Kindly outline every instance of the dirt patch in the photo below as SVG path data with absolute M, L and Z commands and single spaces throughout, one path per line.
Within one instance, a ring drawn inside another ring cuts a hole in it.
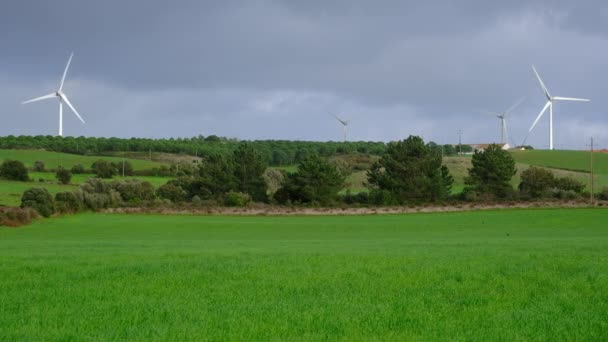
M 338 208 L 295 208 L 271 206 L 260 206 L 241 208 L 213 207 L 187 208 L 164 207 L 156 208 L 117 208 L 104 210 L 108 213 L 127 213 L 138 214 L 143 213 L 169 215 L 210 215 L 243 216 L 316 216 L 379 215 L 425 213 L 460 212 L 482 210 L 515 209 L 538 208 L 583 208 L 590 207 L 589 203 L 572 201 L 573 202 L 529 202 L 510 204 L 476 204 L 470 203 L 453 205 L 437 206 L 395 207 Z M 598 202 L 597 207 L 608 208 L 608 202 Z

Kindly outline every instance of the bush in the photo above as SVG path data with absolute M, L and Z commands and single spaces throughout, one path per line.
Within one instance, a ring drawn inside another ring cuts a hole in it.
M 186 198 L 186 193 L 181 187 L 176 185 L 172 183 L 168 183 L 161 186 L 157 189 L 157 195 L 161 198 L 169 200 L 174 203 L 184 202 Z
M 545 169 L 532 166 L 521 173 L 521 181 L 519 185 L 519 189 L 523 195 L 533 198 L 550 197 L 551 195 L 551 191 L 555 184 L 555 178 L 552 172 Z
M 96 176 L 100 178 L 109 179 L 113 177 L 113 176 L 117 174 L 117 170 L 115 165 L 112 163 L 108 162 L 104 160 L 98 160 L 92 164 L 92 168 L 93 172 Z
M 55 207 L 57 212 L 62 213 L 75 213 L 79 212 L 82 208 L 82 203 L 76 194 L 72 192 L 60 192 L 55 195 Z
M 21 161 L 13 160 L 5 160 L 0 166 L 0 177 L 9 180 L 21 181 L 25 182 L 29 180 L 29 175 L 27 170 L 25 166 Z
M 602 191 L 602 192 L 599 193 L 598 198 L 601 200 L 608 201 L 608 187 L 604 187 Z
M 37 160 L 36 162 L 35 160 L 33 167 L 33 171 L 38 172 L 44 172 L 45 170 L 45 165 L 43 161 Z
M 585 185 L 581 182 L 580 182 L 573 178 L 569 177 L 562 177 L 564 178 L 559 178 L 555 180 L 555 187 L 557 190 L 570 191 L 575 193 L 578 194 L 582 193 L 585 187 Z
M 110 164 L 117 170 L 117 174 L 122 175 L 123 175 L 123 167 L 124 169 L 124 176 L 133 176 L 134 174 L 134 170 L 132 164 L 128 161 L 120 161 L 122 162 L 112 163 Z
M 87 172 L 82 164 L 75 164 L 77 165 L 73 165 L 73 166 L 71 169 L 71 173 L 74 174 L 83 174 Z
M 237 192 L 230 192 L 225 195 L 224 200 L 224 205 L 231 207 L 243 207 L 247 205 L 251 202 L 251 196 L 248 194 Z
M 370 197 L 368 193 L 366 192 L 361 192 L 354 194 L 347 192 L 343 197 L 343 202 L 347 204 L 366 204 L 370 203 Z
M 47 189 L 43 188 L 32 188 L 24 191 L 21 201 L 21 208 L 32 208 L 36 210 L 39 214 L 45 217 L 51 216 L 54 212 L 54 200 L 52 196 Z
M 65 184 L 69 184 L 70 182 L 72 177 L 72 173 L 68 170 L 63 168 L 64 167 L 61 167 L 57 169 L 56 173 L 56 177 L 60 183 Z
M 16 227 L 28 224 L 32 222 L 32 220 L 38 217 L 38 213 L 34 209 L 30 208 L 0 208 L 0 226 Z
M 112 184 L 112 189 L 119 193 L 122 200 L 126 203 L 140 203 L 146 201 L 153 201 L 155 198 L 155 190 L 153 186 L 149 182 L 136 179 L 128 179 L 126 180 L 114 181 Z
M 81 185 L 76 194 L 85 207 L 95 211 L 106 208 L 117 206 L 121 200 L 121 195 L 113 189 L 111 185 L 100 179 L 96 178 L 91 178 Z

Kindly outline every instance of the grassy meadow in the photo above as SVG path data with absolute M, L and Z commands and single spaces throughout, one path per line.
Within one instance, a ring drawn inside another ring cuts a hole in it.
M 513 151 L 512 154 L 517 163 L 539 166 L 556 169 L 576 171 L 588 173 L 590 169 L 590 153 L 585 151 L 559 150 L 528 150 L 524 151 Z M 608 175 L 608 153 L 594 153 L 594 173 L 599 174 Z
M 81 164 L 88 170 L 94 162 L 100 159 L 118 163 L 122 162 L 123 158 L 118 157 L 96 156 L 87 156 L 72 154 L 40 150 L 0 149 L 0 162 L 7 159 L 18 160 L 22 162 L 29 168 L 33 167 L 35 161 L 39 160 L 44 162 L 47 169 L 55 169 L 60 166 L 70 168 L 74 165 Z M 124 159 L 131 163 L 134 170 L 138 170 L 151 169 L 163 165 L 159 162 L 137 159 Z
M 38 221 L 31 226 L 17 229 L 0 229 L 0 340 L 71 340 L 75 339 L 132 340 L 573 340 L 608 340 L 608 211 L 600 209 L 544 209 L 380 216 L 272 217 L 239 217 L 84 214 Z

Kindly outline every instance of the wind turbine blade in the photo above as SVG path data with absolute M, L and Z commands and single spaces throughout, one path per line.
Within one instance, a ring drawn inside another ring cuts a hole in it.
M 534 66 L 532 66 L 534 72 L 539 82 L 546 97 L 550 100 L 551 98 L 550 94 L 548 90 Z
M 506 110 L 504 114 L 505 116 L 507 115 L 516 108 L 523 103 L 523 102 L 526 98 L 527 97 L 523 97 L 520 99 L 508 109 Z
M 499 113 L 494 112 L 490 111 L 482 110 L 480 111 L 479 112 L 479 113 L 487 115 L 490 115 L 496 117 L 500 117 L 501 114 Z
M 64 88 L 63 87 L 67 73 L 71 63 L 71 61 L 73 57 L 73 53 L 71 53 L 71 54 L 68 61 L 62 77 L 59 89 L 60 91 Z
M 347 125 L 348 123 L 345 121 L 339 118 L 337 115 L 333 114 L 332 115 L 333 117 L 343 125 Z
M 587 99 L 575 98 L 559 97 L 555 97 L 552 99 L 556 100 L 565 101 L 573 101 L 584 102 L 588 102 L 591 100 Z
M 85 122 L 68 99 L 66 95 L 62 94 L 60 96 L 61 98 L 68 106 L 84 125 Z
M 23 104 L 25 104 L 39 101 L 47 99 L 49 99 L 57 97 L 58 96 L 54 93 L 46 95 L 40 97 L 29 100 L 22 103 Z
M 530 133 L 533 129 L 542 116 L 546 111 L 551 104 L 551 101 L 548 101 L 532 125 L 528 133 Z M 527 140 L 527 137 L 526 138 Z

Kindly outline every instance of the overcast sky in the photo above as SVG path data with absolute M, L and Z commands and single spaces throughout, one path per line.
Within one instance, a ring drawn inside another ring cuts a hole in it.
M 535 64 L 552 95 L 591 98 L 591 103 L 557 103 L 554 110 L 555 146 L 581 150 L 593 135 L 601 146 L 608 146 L 608 117 L 602 103 L 608 71 L 608 4 L 604 1 L 410 1 L 308 0 L 228 1 L 6 0 L 0 6 L 0 135 L 57 134 L 58 106 L 57 100 L 21 105 L 22 101 L 55 91 L 71 51 L 75 54 L 64 90 L 88 123 L 84 126 L 71 113 L 64 113 L 64 134 L 76 136 L 161 137 L 186 137 L 213 134 L 243 139 L 341 140 L 342 130 L 330 112 L 351 120 L 350 140 L 397 140 L 413 134 L 442 143 L 457 142 L 457 129 L 463 129 L 465 143 L 484 143 L 500 140 L 500 120 L 480 113 L 484 110 L 503 111 L 523 95 L 528 98 L 509 118 L 510 137 L 519 145 L 545 101 L 530 65 Z M 527 141 L 540 149 L 548 146 L 548 115 L 544 116 Z

